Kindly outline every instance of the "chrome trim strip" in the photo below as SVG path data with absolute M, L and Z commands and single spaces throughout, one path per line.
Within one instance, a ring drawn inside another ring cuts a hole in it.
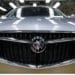
M 52 30 L 54 31 L 42 30 L 3 30 L 5 31 L 0 31 L 0 33 L 75 33 L 75 31 L 58 31 Z
M 75 64 L 75 59 L 68 60 L 57 64 L 51 65 L 37 65 L 39 66 L 28 64 L 23 65 L 25 64 L 19 64 L 6 60 L 2 58 L 0 58 L 0 63 L 3 64 L 9 65 L 12 66 L 25 68 L 32 69 L 43 69 L 52 68 L 64 66 L 72 64 Z
M 45 43 L 49 44 L 60 43 L 72 41 L 75 41 L 75 38 L 60 38 L 62 39 L 50 40 Z
M 20 40 L 10 37 L 0 37 L 0 40 L 11 42 L 22 43 L 30 44 L 33 43 L 27 40 Z
M 15 38 L 9 37 L 0 37 L 0 40 L 11 42 L 21 43 L 32 44 L 32 42 L 28 40 L 20 40 Z M 75 41 L 75 38 L 61 38 L 61 39 L 49 40 L 44 43 L 48 44 L 61 43 L 66 42 Z

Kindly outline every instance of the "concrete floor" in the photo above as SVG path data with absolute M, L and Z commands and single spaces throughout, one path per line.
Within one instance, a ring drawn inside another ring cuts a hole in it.
M 36 73 L 75 73 L 75 64 L 73 64 L 61 67 L 51 68 L 39 70 L 28 69 L 24 68 L 16 67 L 3 64 L 0 64 L 0 73 L 33 73 L 31 74 Z

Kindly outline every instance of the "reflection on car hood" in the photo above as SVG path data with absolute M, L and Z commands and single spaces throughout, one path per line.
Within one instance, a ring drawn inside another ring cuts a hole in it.
M 17 18 L 13 19 L 0 20 L 0 31 L 4 31 L 13 30 L 34 30 L 38 31 L 41 30 L 54 31 L 75 31 L 75 21 L 70 19 L 62 18 L 53 18 L 51 19 L 47 17 L 26 17 L 23 19 L 24 18 L 20 19 L 15 19 Z

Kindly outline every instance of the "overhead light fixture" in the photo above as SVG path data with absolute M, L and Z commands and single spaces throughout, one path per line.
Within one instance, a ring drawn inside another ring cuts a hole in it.
M 54 8 L 58 8 L 61 4 L 62 3 L 58 2 L 52 7 Z
M 19 0 L 20 3 L 24 3 L 24 0 Z
M 7 12 L 6 11 L 8 10 L 0 6 L 0 10 Z
M 37 5 L 37 3 L 33 3 L 33 7 L 36 7 Z
M 52 1 L 50 0 L 46 0 L 46 3 L 50 3 Z
M 17 7 L 14 3 L 10 2 L 9 5 L 14 9 L 18 8 Z

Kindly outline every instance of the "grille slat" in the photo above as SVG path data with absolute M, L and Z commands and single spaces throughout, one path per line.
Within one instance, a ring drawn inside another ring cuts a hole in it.
M 41 53 L 38 54 L 33 52 L 31 49 L 31 44 L 25 44 L 13 42 L 3 41 L 1 39 L 0 44 L 0 57 L 8 60 L 11 61 L 18 63 L 25 64 L 41 65 L 46 65 L 51 64 L 49 65 L 61 62 L 66 60 L 73 59 L 75 58 L 75 48 L 74 44 L 75 46 L 75 41 L 63 42 L 64 43 L 60 42 L 62 43 L 47 44 L 46 47 L 45 51 Z M 13 37 L 17 39 L 25 40 L 29 40 L 31 41 L 34 37 L 39 36 L 45 39 L 45 41 L 48 40 L 52 40 L 64 38 L 70 38 L 75 37 L 75 34 L 71 33 L 0 33 L 0 37 Z

